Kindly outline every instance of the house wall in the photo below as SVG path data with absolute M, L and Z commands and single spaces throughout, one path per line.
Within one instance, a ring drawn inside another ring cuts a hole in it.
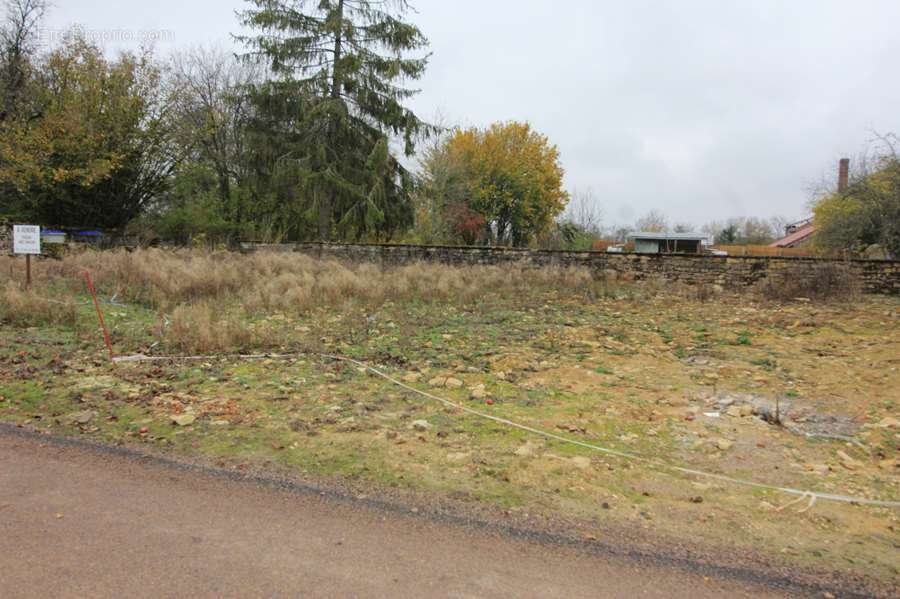
M 635 252 L 642 253 L 650 253 L 654 254 L 659 253 L 660 242 L 656 240 L 636 239 L 635 242 Z
M 395 245 L 325 244 L 308 244 L 259 245 L 244 244 L 245 251 L 265 251 L 298 252 L 318 258 L 373 262 L 388 267 L 424 261 L 458 265 L 481 265 L 524 264 L 530 266 L 581 266 L 589 268 L 599 274 L 612 274 L 626 280 L 657 278 L 694 285 L 701 284 L 717 285 L 730 290 L 753 286 L 769 278 L 811 278 L 824 266 L 835 264 L 845 265 L 857 279 L 865 292 L 900 295 L 900 261 L 870 260 L 828 260 L 809 258 L 742 256 L 725 257 L 691 254 L 619 254 L 600 252 L 578 252 L 505 248 Z

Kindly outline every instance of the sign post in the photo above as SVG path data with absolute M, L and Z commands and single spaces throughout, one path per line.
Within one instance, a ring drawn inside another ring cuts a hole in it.
M 13 254 L 24 254 L 26 258 L 26 286 L 31 286 L 31 255 L 40 255 L 41 249 L 40 227 L 33 225 L 13 225 Z

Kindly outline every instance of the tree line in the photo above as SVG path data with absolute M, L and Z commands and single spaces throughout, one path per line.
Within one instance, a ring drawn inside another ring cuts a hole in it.
M 416 218 L 428 216 L 459 241 L 526 245 L 548 228 L 565 205 L 558 149 L 526 123 L 499 123 L 484 130 L 449 131 L 423 121 L 406 106 L 428 63 L 427 40 L 416 26 L 403 20 L 410 8 L 404 0 L 251 0 L 238 17 L 249 33 L 237 37 L 242 53 L 197 48 L 161 62 L 149 50 L 110 57 L 74 30 L 56 47 L 42 53 L 35 39 L 47 6 L 43 0 L 9 0 L 1 32 L 0 197 L 5 215 L 13 220 L 60 226 L 126 230 L 183 242 L 200 237 L 213 241 L 260 240 L 388 240 L 411 234 Z M 430 140 L 430 148 L 419 172 L 409 170 L 418 143 Z M 440 160 L 453 172 L 442 178 Z

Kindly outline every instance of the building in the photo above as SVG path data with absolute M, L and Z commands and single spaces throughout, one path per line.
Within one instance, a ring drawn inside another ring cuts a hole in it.
M 636 253 L 679 253 L 698 254 L 702 253 L 703 244 L 707 239 L 706 235 L 698 233 L 674 233 L 652 232 L 636 232 L 629 235 L 629 239 L 634 241 Z
M 813 238 L 816 232 L 816 228 L 812 218 L 809 218 L 787 225 L 785 229 L 785 237 L 777 240 L 770 244 L 769 247 L 774 248 L 797 248 L 808 244 Z M 850 159 L 844 158 L 839 161 L 837 194 L 845 194 L 849 188 L 849 175 Z
M 770 244 L 769 247 L 776 248 L 793 248 L 800 247 L 807 244 L 813 237 L 816 231 L 816 228 L 811 218 L 788 225 L 785 232 L 786 236 Z

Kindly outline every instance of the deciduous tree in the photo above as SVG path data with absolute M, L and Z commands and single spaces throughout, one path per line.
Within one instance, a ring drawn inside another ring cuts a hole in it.
M 483 130 L 475 128 L 457 131 L 448 139 L 447 148 L 451 159 L 461 166 L 465 182 L 467 195 L 466 208 L 482 217 L 485 224 L 485 239 L 498 244 L 525 245 L 549 229 L 568 201 L 568 193 L 562 189 L 563 172 L 557 147 L 551 144 L 547 137 L 533 130 L 528 123 L 508 122 L 494 124 Z
M 844 193 L 834 192 L 816 203 L 814 210 L 816 229 L 815 244 L 825 251 L 834 252 L 847 250 L 860 253 L 872 245 L 879 245 L 891 256 L 900 258 L 900 158 L 896 149 L 900 144 L 900 140 L 894 135 L 879 137 L 881 145 L 875 156 L 854 174 L 849 187 Z
M 649 232 L 666 232 L 670 229 L 668 219 L 665 214 L 655 210 L 652 210 L 637 220 L 635 224 L 635 229 L 638 231 Z
M 77 35 L 71 34 L 37 66 L 31 100 L 37 108 L 36 112 L 3 121 L 0 139 L 0 181 L 15 217 L 49 225 L 119 228 L 133 218 L 169 184 L 169 176 L 177 161 L 178 149 L 173 145 L 160 70 L 149 53 L 137 55 L 124 54 L 114 61 L 107 59 L 100 49 Z
M 32 74 L 34 55 L 36 50 L 38 29 L 47 9 L 47 2 L 43 0 L 6 0 L 5 5 L 5 20 L 0 26 L 0 123 L 24 111 L 29 103 L 27 90 Z

